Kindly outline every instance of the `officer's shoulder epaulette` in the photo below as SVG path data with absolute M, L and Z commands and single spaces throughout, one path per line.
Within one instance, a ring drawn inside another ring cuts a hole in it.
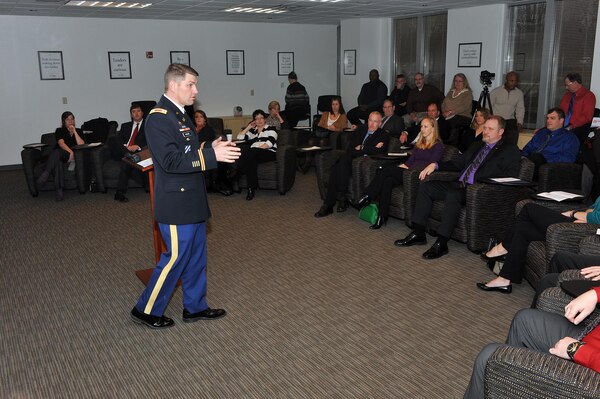
M 165 109 L 161 108 L 153 108 L 149 113 L 149 114 L 158 113 L 165 114 L 165 115 L 169 112 Z

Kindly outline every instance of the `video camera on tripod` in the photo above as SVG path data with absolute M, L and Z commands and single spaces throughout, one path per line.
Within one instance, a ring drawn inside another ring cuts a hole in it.
M 486 70 L 485 70 L 480 73 L 480 81 L 483 85 L 483 89 L 480 95 L 479 99 L 478 104 L 480 108 L 488 108 L 491 114 L 493 114 L 492 104 L 491 103 L 489 91 L 489 86 L 491 86 L 492 82 L 495 78 L 495 73 L 492 73 Z
M 485 86 L 491 86 L 492 82 L 495 78 L 495 73 L 492 73 L 486 70 L 485 70 L 481 72 L 480 77 L 480 82 Z

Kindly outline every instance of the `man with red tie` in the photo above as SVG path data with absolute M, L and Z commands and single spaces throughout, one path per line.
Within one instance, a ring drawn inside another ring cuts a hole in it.
M 147 146 L 144 131 L 144 115 L 141 106 L 133 102 L 130 108 L 131 122 L 123 123 L 118 134 L 118 139 L 111 140 L 111 152 L 114 158 L 120 160 L 128 153 L 135 153 L 140 151 Z M 133 169 L 129 164 L 122 162 L 118 179 L 117 190 L 114 197 L 115 200 L 121 202 L 129 202 L 125 194 L 127 190 L 128 182 L 131 176 Z

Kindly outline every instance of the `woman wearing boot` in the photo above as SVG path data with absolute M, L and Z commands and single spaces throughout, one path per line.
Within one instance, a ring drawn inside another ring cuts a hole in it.
M 37 180 L 37 185 L 44 185 L 52 172 L 53 175 L 55 188 L 56 192 L 56 201 L 62 201 L 64 197 L 63 186 L 64 188 L 64 175 L 63 164 L 67 162 L 75 164 L 74 153 L 71 147 L 84 144 L 82 137 L 82 131 L 75 128 L 75 119 L 72 112 L 66 111 L 61 116 L 61 126 L 55 130 L 56 147 L 49 156 L 45 169 Z
M 253 112 L 253 119 L 244 130 L 238 134 L 238 139 L 244 139 L 250 146 L 242 146 L 240 158 L 236 162 L 235 167 L 245 174 L 247 178 L 248 192 L 245 200 L 252 200 L 255 195 L 255 191 L 258 187 L 258 176 L 257 174 L 258 164 L 276 160 L 277 140 L 277 133 L 272 127 L 266 124 L 267 113 L 259 109 Z
M 444 147 L 439 136 L 439 132 L 437 123 L 434 118 L 426 117 L 421 121 L 421 130 L 416 140 L 416 143 L 411 155 L 405 162 L 399 165 L 391 165 L 383 168 L 365 190 L 365 194 L 361 198 L 358 203 L 360 208 L 364 207 L 374 200 L 379 200 L 379 213 L 375 223 L 368 228 L 373 229 L 380 229 L 386 222 L 388 218 L 391 196 L 393 188 L 402 184 L 403 178 L 403 173 L 405 169 L 418 169 L 439 161 L 443 155 Z

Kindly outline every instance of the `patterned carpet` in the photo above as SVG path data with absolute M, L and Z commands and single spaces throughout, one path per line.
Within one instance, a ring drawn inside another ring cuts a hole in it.
M 504 340 L 513 313 L 529 304 L 534 292 L 528 284 L 517 285 L 510 296 L 476 290 L 475 283 L 493 277 L 478 258 L 458 242 L 450 242 L 450 254 L 436 261 L 423 261 L 420 255 L 428 247 L 394 248 L 393 241 L 409 232 L 403 222 L 393 219 L 381 231 L 370 231 L 354 210 L 320 219 L 312 217 L 320 204 L 314 172 L 298 176 L 293 190 L 283 197 L 273 191 L 259 191 L 255 200 L 248 203 L 242 194 L 230 197 L 209 194 L 213 217 L 209 224 L 209 304 L 227 309 L 229 315 L 223 320 L 182 324 L 181 290 L 176 292 L 166 312 L 177 324 L 167 331 L 154 331 L 132 323 L 128 315 L 143 287 L 133 271 L 154 265 L 148 195 L 138 188 L 129 192 L 130 203 L 116 203 L 110 194 L 66 192 L 65 201 L 56 203 L 52 192 L 42 192 L 38 198 L 30 197 L 21 171 L 0 171 L 0 212 L 2 223 L 1 273 L 0 376 L 3 398 L 184 398 L 461 398 L 468 381 L 474 357 L 485 343 Z

